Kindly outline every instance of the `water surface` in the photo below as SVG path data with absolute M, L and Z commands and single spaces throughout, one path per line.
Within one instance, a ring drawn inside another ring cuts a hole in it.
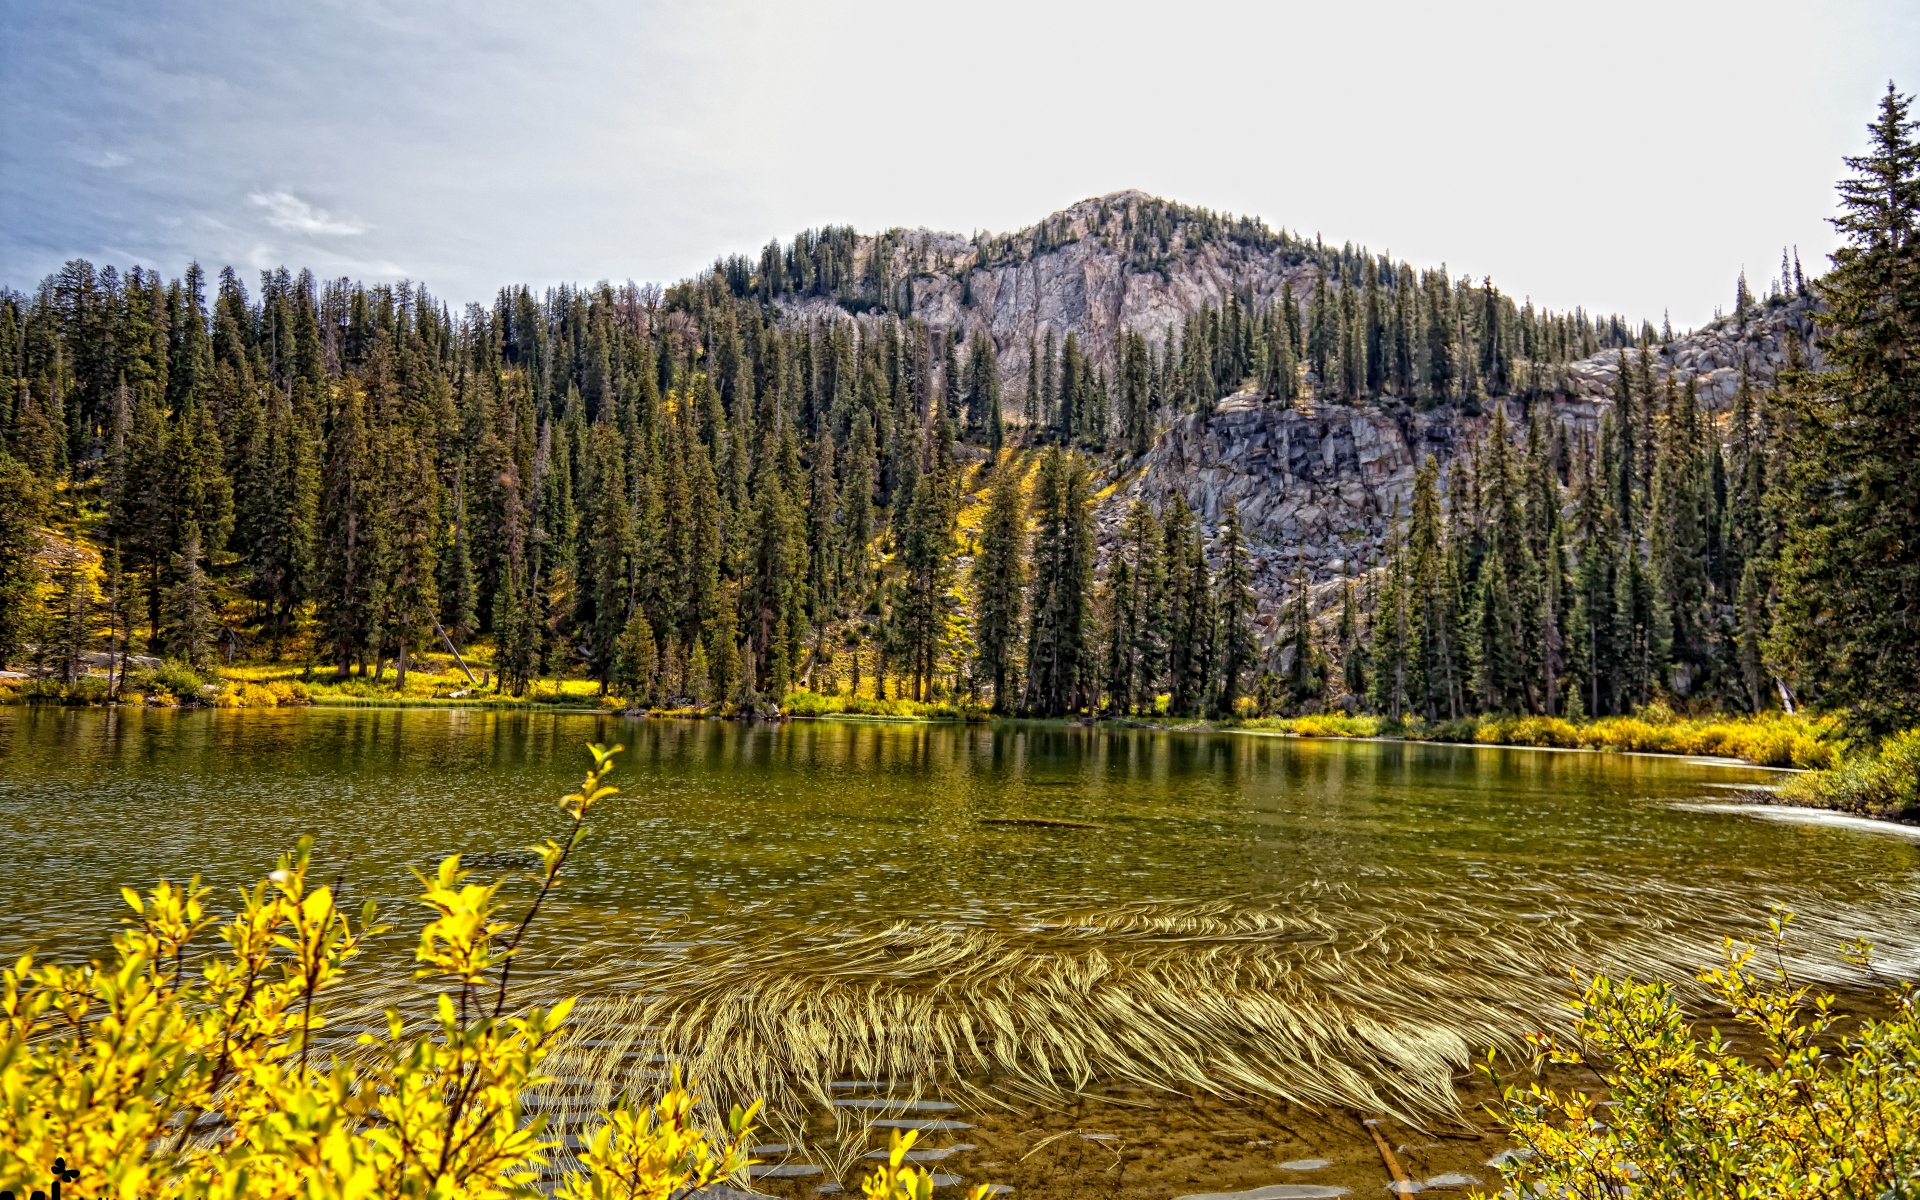
M 225 888 L 256 878 L 301 834 L 313 834 L 323 873 L 411 928 L 411 872 L 458 851 L 492 874 L 518 868 L 523 846 L 562 827 L 555 799 L 579 779 L 586 741 L 622 742 L 617 796 L 600 811 L 549 923 L 536 980 L 622 995 L 686 1045 L 708 1046 L 721 1008 L 735 1049 L 780 1059 L 801 1017 L 833 1030 L 815 1077 L 895 1078 L 911 1069 L 901 1049 L 956 1025 L 982 1049 L 934 1055 L 952 1069 L 1024 1077 L 1038 1053 L 1048 1077 L 1116 1073 L 1158 1087 L 1198 1074 L 1316 1101 L 1412 1073 L 1445 1079 L 1439 1063 L 1503 1029 L 1501 1011 L 1544 1012 L 1569 966 L 1670 970 L 1711 957 L 1723 932 L 1753 932 L 1775 903 L 1801 913 L 1808 961 L 1830 962 L 1831 938 L 1866 934 L 1897 956 L 1911 952 L 1920 844 L 1846 828 L 1782 825 L 1698 805 L 1778 776 L 1756 769 L 1662 757 L 1009 724 L 982 726 L 830 722 L 754 725 L 635 721 L 591 714 L 345 709 L 245 712 L 0 708 L 0 953 L 97 954 L 123 886 L 197 874 Z M 1096 1047 L 1098 1011 L 1137 1013 L 1156 1030 L 1133 1050 Z M 1298 1083 L 1320 1052 L 1398 1060 L 1355 1079 Z M 1097 828 L 1001 823 L 1027 817 L 1086 823 Z M 1299 1021 L 1284 1046 L 1268 1030 Z M 1007 1024 L 999 1051 L 983 1028 Z M 739 1087 L 777 1086 L 748 1071 Z

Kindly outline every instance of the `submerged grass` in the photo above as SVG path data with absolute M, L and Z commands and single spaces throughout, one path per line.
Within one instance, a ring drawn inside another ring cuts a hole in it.
M 915 1098 L 944 1095 L 977 1106 L 1065 1103 L 1097 1084 L 1119 1082 L 1155 1091 L 1383 1112 L 1417 1124 L 1460 1119 L 1454 1079 L 1488 1046 L 1522 1054 L 1527 1033 L 1563 1019 L 1569 967 L 1612 969 L 1645 978 L 1685 978 L 1706 944 L 1673 915 L 1720 903 L 1696 889 L 1650 887 L 1598 909 L 1584 896 L 1579 917 L 1540 896 L 1469 894 L 1436 873 L 1388 872 L 1386 891 L 1316 884 L 1262 903 L 1140 904 L 1096 912 L 1065 912 L 1003 929 L 912 923 L 844 930 L 828 940 L 770 942 L 754 929 L 704 930 L 710 945 L 673 962 L 606 962 L 572 980 L 588 992 L 576 1015 L 590 1042 L 561 1053 L 587 1099 L 645 1085 L 675 1065 L 697 1075 L 723 1104 L 742 1096 L 765 1097 L 770 1113 L 834 1111 L 836 1080 L 884 1081 L 887 1104 L 865 1118 L 911 1113 Z

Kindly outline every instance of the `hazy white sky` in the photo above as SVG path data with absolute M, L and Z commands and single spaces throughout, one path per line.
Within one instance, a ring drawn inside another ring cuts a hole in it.
M 680 278 L 719 257 L 825 222 L 960 230 L 1019 228 L 1080 198 L 1130 187 L 1480 276 L 1540 303 L 1699 324 L 1729 300 L 1742 265 L 1758 288 L 1776 271 L 1782 244 L 1797 244 L 1811 269 L 1831 246 L 1832 186 L 1888 81 L 1920 91 L 1920 3 L 1859 0 L 1622 3 L 1049 3 L 688 3 L 303 0 L 281 3 L 0 1 L 0 285 L 25 289 L 70 256 L 179 272 L 189 258 L 253 270 L 281 264 L 367 278 L 414 277 L 454 303 L 489 298 L 501 283 Z

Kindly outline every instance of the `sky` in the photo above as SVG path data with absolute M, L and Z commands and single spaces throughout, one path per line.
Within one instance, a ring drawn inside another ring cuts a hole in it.
M 1000 232 L 1022 228 L 1082 198 L 1132 188 L 1478 277 L 1540 304 L 1699 326 L 1730 304 L 1739 271 L 1762 290 L 1790 244 L 1812 271 L 1832 248 L 1833 187 L 1888 82 L 1920 92 L 1920 3 L 1867 0 L 1619 1 L 1609 5 L 1395 0 L 1295 3 L 977 1 L 962 5 L 796 0 L 495 2 L 0 0 L 0 286 L 26 290 L 70 257 L 179 274 L 186 265 L 312 268 L 318 275 L 422 281 L 450 304 L 490 300 L 501 284 L 679 280 L 720 258 L 820 224 Z

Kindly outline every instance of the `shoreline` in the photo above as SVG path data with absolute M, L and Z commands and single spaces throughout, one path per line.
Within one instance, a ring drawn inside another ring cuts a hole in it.
M 309 708 L 512 712 L 607 716 L 626 720 L 733 721 L 828 721 L 875 725 L 962 725 L 1007 724 L 1059 729 L 1156 731 L 1165 733 L 1220 734 L 1305 741 L 1430 745 L 1493 750 L 1518 750 L 1592 754 L 1615 754 L 1690 761 L 1699 765 L 1766 771 L 1782 777 L 1807 776 L 1817 769 L 1706 753 L 1596 745 L 1543 745 L 1525 741 L 1485 740 L 1438 736 L 1407 736 L 1384 732 L 1339 732 L 1317 718 L 1282 719 L 1312 721 L 1313 731 L 1201 720 L 1155 720 L 1129 716 L 1092 719 L 996 716 L 983 712 L 908 713 L 804 712 L 769 716 L 763 712 L 703 713 L 686 710 L 628 710 L 587 703 L 524 698 L 309 696 L 303 702 L 275 705 L 273 709 Z M 1738 790 L 1713 811 L 1741 812 L 1764 819 L 1793 820 L 1788 817 L 1767 817 L 1762 810 L 1827 814 L 1833 821 L 1811 816 L 1804 823 L 1920 830 L 1920 821 L 1889 815 L 1798 803 L 1781 799 L 1776 789 L 1758 786 Z M 66 707 L 135 707 L 222 708 L 215 705 L 148 706 L 135 704 L 79 705 L 38 704 L 29 697 L 10 698 L 5 702 L 25 706 Z M 1728 724 L 1753 723 L 1735 717 Z

